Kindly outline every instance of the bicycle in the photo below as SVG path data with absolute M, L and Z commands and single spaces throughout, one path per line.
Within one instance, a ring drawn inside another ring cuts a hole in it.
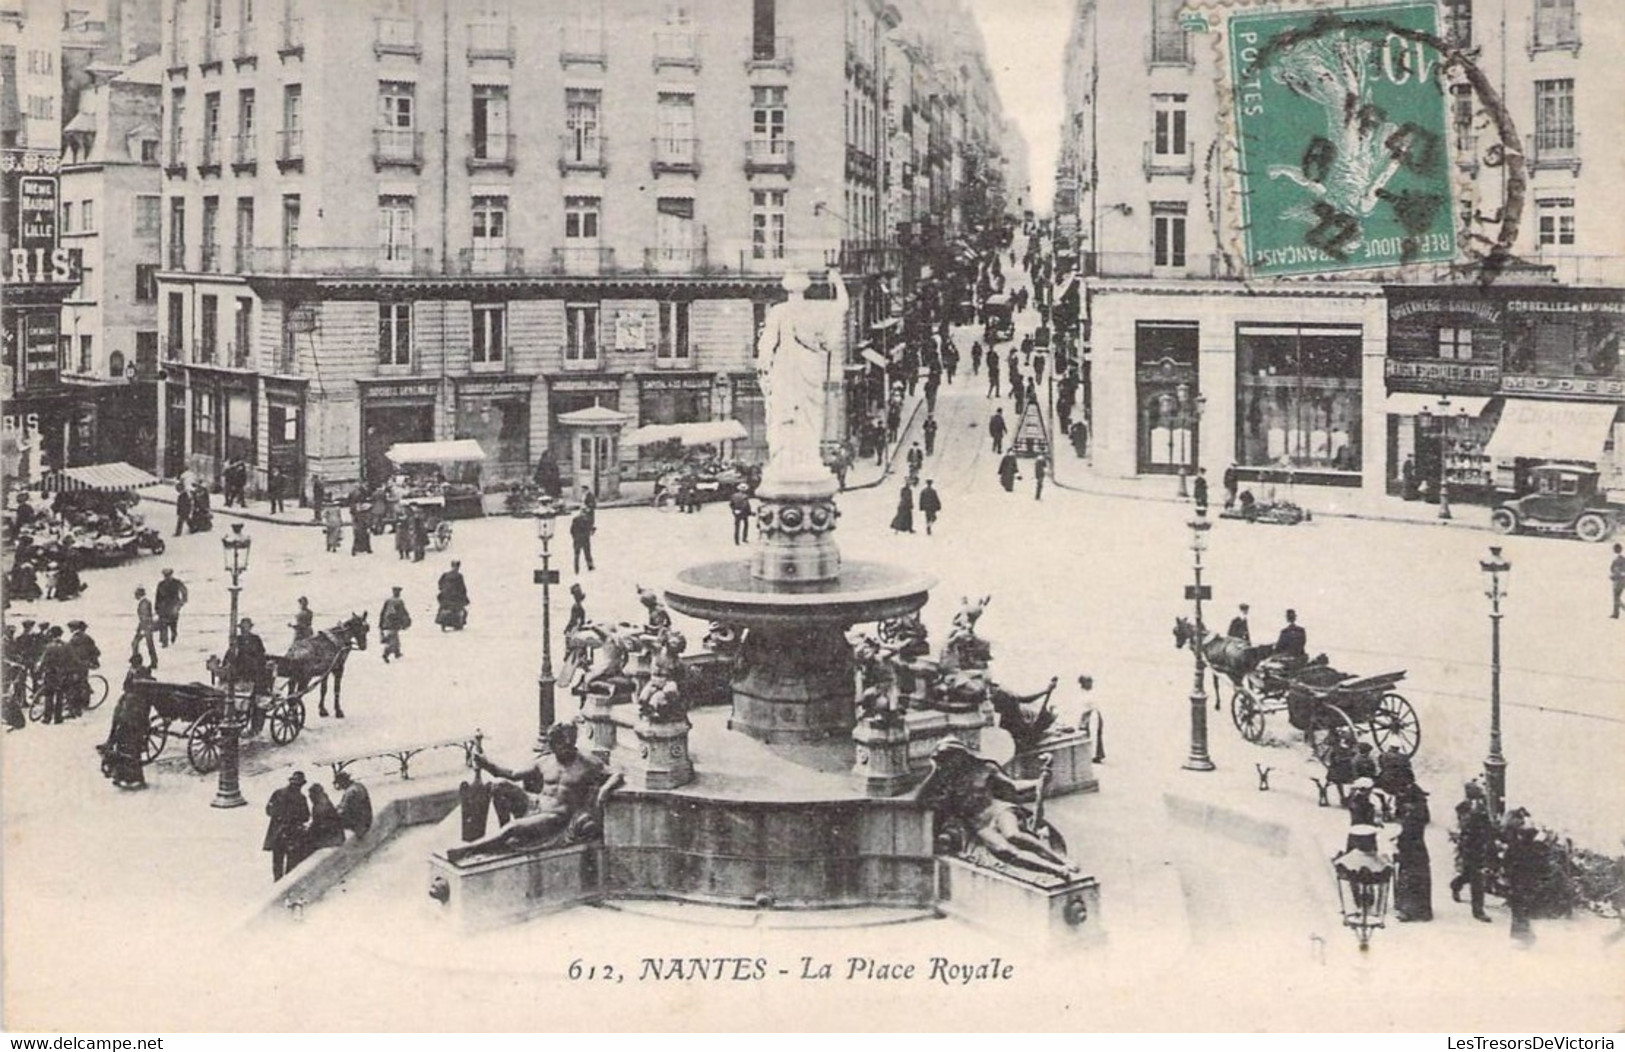
M 109 684 L 106 678 L 100 674 L 92 672 L 87 677 L 88 692 L 85 698 L 83 712 L 89 712 L 95 710 L 105 701 L 109 693 Z M 46 698 L 40 685 L 36 683 L 30 687 L 30 701 L 28 709 L 28 718 L 35 723 L 44 720 L 46 709 Z

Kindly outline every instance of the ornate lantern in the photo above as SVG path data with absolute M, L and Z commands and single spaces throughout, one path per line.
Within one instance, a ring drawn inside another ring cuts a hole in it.
M 1368 950 L 1372 932 L 1385 926 L 1394 872 L 1393 863 L 1388 857 L 1373 850 L 1375 842 L 1375 829 L 1370 827 L 1352 827 L 1350 839 L 1351 847 L 1332 860 L 1336 874 L 1343 924 L 1356 934 L 1361 952 Z M 1367 828 L 1371 829 L 1369 839 L 1355 835 Z

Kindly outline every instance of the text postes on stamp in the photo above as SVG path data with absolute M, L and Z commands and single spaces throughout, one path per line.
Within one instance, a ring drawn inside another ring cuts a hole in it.
M 1427 41 L 1436 39 L 1437 5 L 1423 0 L 1329 14 L 1324 11 L 1238 13 L 1229 17 L 1227 62 L 1232 88 L 1245 259 L 1250 273 L 1265 276 L 1381 269 L 1416 263 L 1449 262 L 1458 256 L 1442 54 Z

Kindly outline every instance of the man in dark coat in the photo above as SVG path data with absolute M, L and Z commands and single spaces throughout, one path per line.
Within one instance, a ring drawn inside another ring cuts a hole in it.
M 273 881 L 280 880 L 285 875 L 290 859 L 298 853 L 306 824 L 312 815 L 304 793 L 305 777 L 302 771 L 295 771 L 289 778 L 287 785 L 273 792 L 265 807 L 269 821 L 261 849 L 272 853 Z
M 1239 476 L 1237 467 L 1233 462 L 1226 469 L 1222 477 L 1222 483 L 1224 490 L 1224 510 L 1230 510 L 1236 502 L 1239 483 Z
M 1048 468 L 1048 462 L 1046 457 L 1040 455 L 1034 460 L 1035 482 L 1035 500 L 1041 500 Z
M 1006 452 L 1001 460 L 998 471 L 1001 484 L 1007 492 L 1013 492 L 1014 481 L 1019 477 L 1017 460 L 1013 451 Z
M 363 494 L 358 491 L 353 500 L 351 508 L 352 526 L 352 556 L 363 553 L 371 554 L 371 515 L 370 506 Z
M 399 658 L 403 657 L 400 645 L 400 632 L 410 628 L 412 623 L 409 611 L 401 595 L 402 590 L 401 586 L 393 586 L 391 597 L 385 600 L 381 608 L 378 621 L 383 648 L 383 659 L 387 664 L 391 657 Z
M 71 634 L 65 645 L 69 658 L 67 688 L 68 717 L 75 718 L 84 712 L 90 697 L 89 675 L 91 670 L 99 668 L 100 651 L 98 646 L 88 632 L 86 623 L 79 620 L 69 621 L 68 628 Z
M 574 559 L 574 572 L 579 575 L 584 557 L 589 572 L 594 569 L 591 541 L 595 528 L 594 519 L 590 510 L 584 508 L 572 518 L 570 529 Z
M 749 495 L 746 486 L 739 484 L 729 499 L 733 522 L 733 539 L 735 546 L 749 541 L 749 527 L 752 513 Z
M 72 657 L 68 650 L 61 626 L 51 626 L 45 633 L 45 640 L 35 665 L 35 678 L 44 701 L 45 711 L 43 722 L 49 724 L 62 722 L 64 701 L 72 676 Z
M 556 499 L 562 494 L 562 482 L 561 475 L 557 462 L 550 451 L 545 451 L 538 461 L 534 476 L 534 480 L 539 490 L 548 497 Z
M 926 531 L 928 535 L 932 534 L 935 521 L 942 508 L 941 498 L 934 488 L 933 480 L 927 479 L 918 497 L 918 505 L 925 519 Z
M 924 441 L 924 453 L 929 456 L 934 454 L 935 442 L 939 427 L 934 415 L 928 415 L 922 426 L 922 433 Z
M 1193 498 L 1196 510 L 1200 514 L 1206 514 L 1209 502 L 1209 496 L 1208 481 L 1205 475 L 1205 468 L 1198 468 L 1196 476 L 1193 482 Z
M 466 625 L 467 611 L 470 601 L 465 579 L 460 571 L 460 560 L 453 560 L 449 569 L 440 576 L 437 586 L 437 601 L 439 609 L 436 620 L 443 630 L 449 628 L 460 630 Z
M 273 466 L 268 470 L 266 490 L 271 514 L 278 514 L 284 511 L 284 497 L 286 482 L 283 474 L 280 468 Z
M 186 527 L 191 524 L 192 500 L 191 492 L 184 482 L 176 482 L 176 521 L 175 536 L 181 536 Z
M 132 653 L 138 653 L 145 642 L 150 667 L 156 668 L 158 663 L 154 638 L 158 628 L 158 623 L 153 604 L 148 597 L 144 587 L 137 587 L 135 591 L 137 625 L 132 643 Z
M 373 824 L 373 811 L 369 792 L 363 784 L 355 781 L 348 771 L 340 770 L 333 775 L 333 787 L 341 793 L 337 808 L 343 828 L 353 834 L 356 839 L 364 837 Z
M 1295 610 L 1289 609 L 1284 612 L 1287 623 L 1280 631 L 1274 650 L 1274 655 L 1294 658 L 1300 661 L 1306 657 L 1306 631 L 1296 623 L 1297 616 Z
M 239 621 L 237 633 L 225 657 L 224 665 L 228 683 L 247 690 L 250 694 L 258 690 L 268 671 L 267 651 L 262 640 L 253 630 L 254 624 L 252 619 L 244 617 Z
M 311 503 L 313 511 L 313 520 L 319 522 L 323 521 L 323 511 L 327 498 L 327 490 L 321 475 L 313 475 L 311 485 Z
M 992 451 L 996 453 L 1003 452 L 1003 442 L 1008 430 L 1008 426 L 1003 416 L 1002 407 L 996 410 L 988 425 L 988 431 L 992 441 Z
M 172 569 L 166 567 L 154 591 L 155 611 L 158 622 L 158 636 L 160 645 L 166 647 L 178 638 L 178 617 L 189 597 L 185 584 L 175 577 Z
M 1456 845 L 1457 873 L 1450 885 L 1452 899 L 1459 903 L 1461 890 L 1464 886 L 1470 889 L 1472 913 L 1475 919 L 1487 922 L 1491 920 L 1484 909 L 1486 870 L 1493 861 L 1495 834 L 1482 787 L 1474 781 L 1465 785 L 1464 798 L 1456 807 L 1457 824 Z
M 988 382 L 987 397 L 996 397 L 1000 396 L 1000 359 L 994 347 L 990 346 L 986 356 Z
M 190 528 L 192 533 L 205 532 L 212 529 L 211 498 L 207 487 L 200 481 L 194 485 L 191 500 L 191 519 Z
M 1250 643 L 1250 628 L 1248 619 L 1249 605 L 1243 602 L 1239 607 L 1239 612 L 1229 623 L 1226 634 L 1229 638 L 1241 640 L 1243 642 Z

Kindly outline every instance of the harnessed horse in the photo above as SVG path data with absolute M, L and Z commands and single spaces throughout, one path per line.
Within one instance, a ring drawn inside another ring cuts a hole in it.
M 334 718 L 344 718 L 341 701 L 342 680 L 347 656 L 352 649 L 366 651 L 369 626 L 366 613 L 352 615 L 340 624 L 305 639 L 295 640 L 287 652 L 277 663 L 278 671 L 287 678 L 290 695 L 299 696 L 308 691 L 313 683 L 320 683 L 319 716 L 328 716 L 326 701 L 328 679 L 332 678 L 334 689 Z
M 1220 705 L 1219 674 L 1222 673 L 1229 678 L 1234 689 L 1242 686 L 1244 680 L 1275 648 L 1270 644 L 1252 646 L 1247 641 L 1217 634 L 1204 628 L 1199 641 L 1192 621 L 1182 616 L 1176 618 L 1173 632 L 1176 649 L 1190 648 L 1194 654 L 1200 644 L 1202 657 L 1214 673 L 1214 698 L 1216 711 Z

